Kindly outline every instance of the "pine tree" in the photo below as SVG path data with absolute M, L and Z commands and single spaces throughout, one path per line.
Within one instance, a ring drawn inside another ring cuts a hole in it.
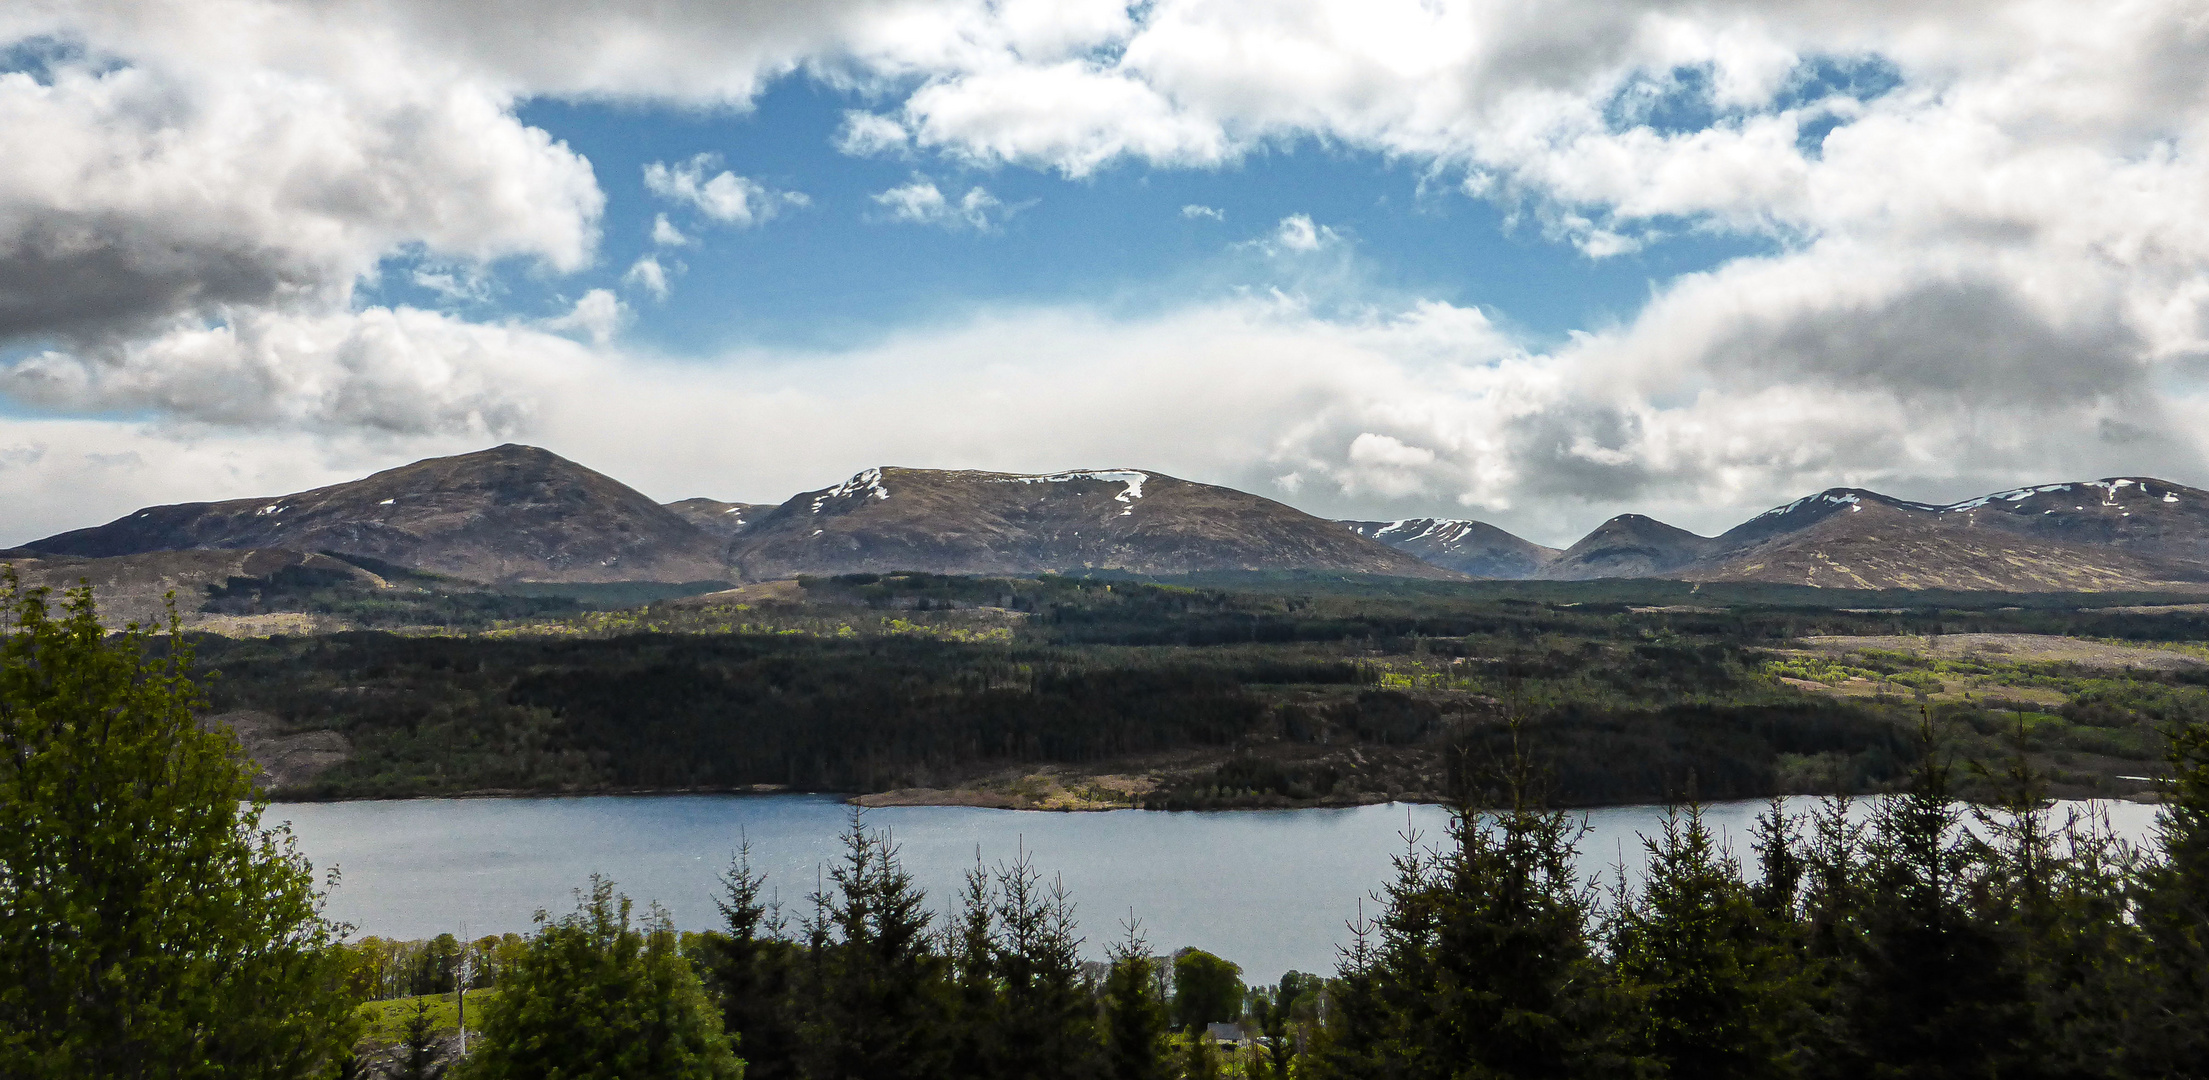
M 280 1077 L 318 1075 L 346 1056 L 356 1021 L 310 866 L 293 848 L 287 829 L 258 825 L 267 807 L 232 736 L 199 730 L 194 715 L 202 700 L 189 674 L 194 660 L 171 605 L 165 639 L 130 627 L 111 638 L 100 622 L 90 586 L 69 592 L 57 616 L 46 589 L 22 589 L 12 567 L 0 568 L 0 830 L 0 1076 L 79 1077 L 195 1076 Z
M 949 1050 L 951 1076 L 987 1078 L 997 1055 L 998 1013 L 1001 997 L 997 971 L 998 954 L 997 933 L 998 905 L 994 879 L 984 864 L 978 847 L 975 865 L 965 873 L 958 922 L 947 937 L 952 984 L 953 1033 Z
M 1100 1061 L 1092 992 L 1081 975 L 1074 905 L 1060 882 L 1046 888 L 1026 851 L 997 873 L 997 922 L 1002 932 L 994 966 L 1001 988 L 990 1075 L 1007 1080 L 1077 1080 L 1094 1074 Z
M 807 1075 L 813 1080 L 894 1080 L 940 1076 L 947 1059 L 942 962 L 931 951 L 925 897 L 899 863 L 897 849 L 888 836 L 869 831 L 856 812 L 846 832 L 844 860 L 829 871 L 829 888 L 816 893 L 807 932 L 813 953 L 802 998 L 809 1012 L 801 1026 Z
M 1606 1039 L 1599 974 L 1590 949 L 1589 924 L 1593 898 L 1577 878 L 1574 850 L 1585 828 L 1563 813 L 1540 809 L 1532 795 L 1531 765 L 1521 756 L 1507 775 L 1504 805 L 1491 815 L 1463 806 L 1452 815 L 1451 846 L 1437 865 L 1427 902 L 1432 906 L 1432 1022 L 1404 1033 L 1414 1076 L 1560 1077 L 1586 1074 L 1595 1068 Z
M 1879 798 L 1873 813 L 1857 919 L 1860 930 L 1843 948 L 1832 1007 L 1847 1052 L 1834 1058 L 1835 1066 L 1894 1077 L 1936 1078 L 1996 1075 L 2012 1065 L 2015 1048 L 2028 1038 L 2030 1016 L 2023 978 L 1999 928 L 1978 917 L 1969 901 L 1982 865 L 1981 853 L 1963 832 L 1948 769 L 1927 722 L 1921 730 L 1924 753 L 1905 791 Z
M 2149 955 L 2154 998 L 2137 1025 L 2138 1038 L 2132 1059 L 2146 1075 L 2179 1075 L 2198 1070 L 2209 1057 L 2209 724 L 2196 722 L 2169 732 L 2171 776 L 2157 823 L 2158 862 L 2141 875 L 2140 917 L 2150 942 Z
M 539 930 L 509 970 L 497 996 L 487 1004 L 481 1037 L 473 1046 L 468 1070 L 471 1080 L 536 1080 L 543 1077 L 594 1080 L 652 1077 L 661 1080 L 741 1080 L 744 1071 L 693 968 L 677 951 L 677 937 L 662 913 L 641 927 L 632 925 L 630 900 L 615 893 L 613 883 L 595 876 L 575 911 L 555 920 L 540 911 Z
M 1325 985 L 1326 1008 L 1313 1045 L 1308 1048 L 1305 1065 L 1310 1075 L 1331 1080 L 1359 1080 L 1390 1075 L 1386 1061 L 1393 1018 L 1384 991 L 1381 949 L 1372 941 L 1377 929 L 1373 921 L 1363 917 L 1361 903 L 1360 917 L 1350 923 L 1351 945 L 1341 947 L 1336 977 Z
M 1103 989 L 1105 1062 L 1103 1072 L 1110 1080 L 1170 1080 L 1171 1070 L 1167 1047 L 1167 1013 L 1159 988 L 1160 965 L 1151 952 L 1132 916 L 1125 925 L 1128 937 L 1108 950 L 1110 967 Z
M 418 998 L 404 1025 L 393 1066 L 384 1073 L 388 1080 L 443 1080 L 449 1068 L 442 1039 L 435 1032 L 429 1004 L 430 998 L 426 995 Z
M 1614 972 L 1627 998 L 1634 1052 L 1667 1075 L 1711 1080 L 1782 1076 L 1783 1043 L 1778 1028 L 1787 960 L 1732 856 L 1720 849 L 1704 822 L 1699 804 L 1669 811 L 1657 838 L 1642 838 L 1650 859 L 1640 889 L 1622 891 L 1606 926 Z
M 766 898 L 764 874 L 753 870 L 750 863 L 751 845 L 742 841 L 723 880 L 723 895 L 716 900 L 725 931 L 707 938 L 702 948 L 702 977 L 720 1005 L 724 1028 L 743 1058 L 749 1080 L 786 1080 L 797 1075 L 798 1027 L 791 1010 L 793 945 L 782 937 L 784 922 Z

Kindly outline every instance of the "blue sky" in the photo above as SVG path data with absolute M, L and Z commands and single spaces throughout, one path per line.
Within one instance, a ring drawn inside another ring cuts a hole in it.
M 1364 304 L 1420 296 L 1481 308 L 1533 348 L 1554 347 L 1568 332 L 1620 325 L 1671 277 L 1774 246 L 1769 239 L 1690 229 L 1635 253 L 1592 259 L 1513 207 L 1463 194 L 1456 176 L 1423 163 L 1301 138 L 1265 147 L 1240 162 L 1207 168 L 1164 168 L 1130 161 L 1078 179 L 1014 164 L 985 169 L 947 154 L 852 155 L 835 147 L 845 113 L 874 103 L 800 73 L 773 81 L 749 109 L 703 109 L 538 99 L 522 104 L 516 114 L 586 157 L 607 200 L 596 266 L 551 280 L 523 265 L 498 266 L 488 298 L 458 302 L 411 281 L 420 259 L 396 257 L 359 303 L 408 303 L 466 314 L 557 314 L 589 288 L 623 289 L 622 276 L 637 258 L 656 254 L 681 269 L 665 302 L 636 297 L 628 341 L 673 357 L 706 357 L 745 347 L 847 348 L 915 324 L 958 319 L 974 308 L 1076 302 L 1133 316 L 1186 302 L 1194 295 L 1273 288 L 1308 291 L 1327 304 Z M 734 227 L 647 191 L 643 176 L 651 162 L 678 163 L 715 154 L 715 167 L 809 199 L 760 225 Z M 897 221 L 873 197 L 918 176 L 956 194 L 980 186 L 1009 208 L 985 230 Z M 1299 213 L 1341 235 L 1347 246 L 1321 267 L 1280 267 L 1252 249 Z M 655 218 L 663 215 L 693 242 L 670 250 L 651 242 Z
M 2101 7 L 1991 0 L 1937 6 L 1587 0 L 674 0 L 646 7 L 540 0 L 522 20 L 495 6 L 412 0 L 63 2 L 0 9 L 0 408 L 0 544 L 111 518 L 147 503 L 292 491 L 420 458 L 515 440 L 543 445 L 664 497 L 776 500 L 879 464 L 1012 470 L 1136 466 L 1243 488 L 1334 517 L 1476 517 L 1555 545 L 1629 510 L 1711 533 L 1806 492 L 1843 484 L 1939 502 L 2029 483 L 2135 473 L 2209 485 L 2209 90 L 2209 37 L 2188 0 Z

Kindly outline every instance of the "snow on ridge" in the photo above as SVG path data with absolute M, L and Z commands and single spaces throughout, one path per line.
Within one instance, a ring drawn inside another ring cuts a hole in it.
M 2010 489 L 1943 506 L 1936 508 L 1941 512 L 1960 512 L 1978 509 L 1996 500 L 2014 503 L 2027 500 L 2038 494 L 2071 491 L 2076 485 L 2069 483 L 2060 483 Z
M 817 515 L 828 500 L 856 496 L 863 498 L 870 495 L 886 501 L 890 496 L 883 482 L 882 470 L 877 467 L 867 469 L 855 475 L 837 487 L 815 498 L 811 505 L 811 512 Z
M 995 478 L 989 482 L 1030 484 L 1039 483 L 1062 483 L 1078 480 L 1093 480 L 1126 485 L 1121 493 L 1115 496 L 1115 500 L 1125 505 L 1120 516 L 1131 515 L 1136 501 L 1142 498 L 1144 482 L 1151 477 L 1148 473 L 1132 470 L 1091 470 L 1042 475 L 1035 475 Z

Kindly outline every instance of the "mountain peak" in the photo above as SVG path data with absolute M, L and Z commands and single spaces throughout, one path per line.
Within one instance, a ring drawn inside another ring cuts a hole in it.
M 65 533 L 26 545 L 40 552 L 98 557 L 171 550 L 267 548 L 363 555 L 391 563 L 481 581 L 689 581 L 718 579 L 723 573 L 716 539 L 632 488 L 542 448 L 509 444 L 481 451 L 418 461 L 353 481 L 281 496 L 152 507 L 102 526 Z
M 804 493 L 758 517 L 735 538 L 730 562 L 749 580 L 804 574 L 916 570 L 941 573 L 1024 574 L 1047 570 L 1107 569 L 1165 574 L 1218 570 L 1310 570 L 1418 577 L 1455 577 L 1452 573 L 1263 497 L 1138 469 L 1077 469 L 1049 474 L 878 467 L 861 471 L 837 486 Z
M 1556 549 L 1535 544 L 1479 520 L 1431 518 L 1400 519 L 1388 522 L 1342 521 L 1350 530 L 1438 566 L 1484 578 L 1516 579 L 1529 577 L 1560 552 Z

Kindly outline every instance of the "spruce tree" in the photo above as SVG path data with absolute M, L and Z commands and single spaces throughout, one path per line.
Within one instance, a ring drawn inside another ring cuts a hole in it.
M 401 1038 L 391 1066 L 383 1075 L 389 1080 L 443 1080 L 449 1068 L 443 1041 L 435 1030 L 429 1005 L 430 995 L 417 997 L 401 1032 Z
M 1030 857 L 1023 851 L 1010 866 L 1001 866 L 997 876 L 997 921 L 1000 932 L 994 967 L 1001 990 L 990 1075 L 1005 1080 L 1079 1080 L 1094 1074 L 1100 1061 L 1093 993 L 1082 977 L 1074 905 L 1060 882 L 1046 888 Z
M 2138 1041 L 2132 1059 L 2145 1075 L 2180 1075 L 2209 1061 L 2209 724 L 2195 722 L 2168 732 L 2171 775 L 2157 822 L 2157 862 L 2141 875 L 2140 920 L 2148 935 L 2152 1003 L 2137 1022 Z
M 975 865 L 965 873 L 957 923 L 947 936 L 951 983 L 952 1034 L 949 1048 L 950 1076 L 982 1078 L 989 1076 L 998 1051 L 1000 991 L 997 972 L 998 954 L 997 931 L 998 908 L 995 883 L 977 848 Z
M 2028 1039 L 2030 1016 L 2024 981 L 1999 927 L 1980 917 L 1970 902 L 1983 862 L 1977 845 L 1963 832 L 1948 767 L 1935 745 L 1929 721 L 1921 730 L 1924 753 L 1905 791 L 1879 798 L 1873 812 L 1855 934 L 1842 951 L 1832 1007 L 1844 1042 L 1832 1064 L 1878 1075 L 1915 1078 L 1973 1077 L 1999 1074 L 2014 1065 L 2017 1047 Z
M 1778 1030 L 1788 961 L 1733 857 L 1720 848 L 1704 822 L 1700 805 L 1669 811 L 1656 838 L 1643 837 L 1649 860 L 1640 889 L 1622 888 L 1606 927 L 1615 974 L 1625 995 L 1633 1053 L 1670 1076 L 1726 1080 L 1781 1076 L 1784 1045 Z
M 293 848 L 287 828 L 260 827 L 267 807 L 232 736 L 200 730 L 194 716 L 202 701 L 189 672 L 194 661 L 172 605 L 162 638 L 131 627 L 111 637 L 101 625 L 90 586 L 70 591 L 56 613 L 46 589 L 22 589 L 12 567 L 0 567 L 0 1077 L 289 1077 L 318 1075 L 344 1058 L 352 1041 L 352 1003 L 310 866 Z
M 1128 937 L 1108 949 L 1109 970 L 1103 989 L 1103 1017 L 1105 1056 L 1103 1074 L 1111 1080 L 1170 1080 L 1172 1069 L 1168 1054 L 1167 1014 L 1160 990 L 1160 967 L 1132 917 L 1125 925 Z
M 677 937 L 662 913 L 641 927 L 632 924 L 630 899 L 617 895 L 611 882 L 594 875 L 576 910 L 556 920 L 539 911 L 539 930 L 507 971 L 497 996 L 487 1003 L 481 1037 L 471 1046 L 470 1080 L 622 1080 L 644 1076 L 660 1080 L 741 1080 L 745 1072 L 694 969 L 677 951 Z
M 715 900 L 723 921 L 723 933 L 708 936 L 701 948 L 702 978 L 719 1003 L 725 1029 L 745 1061 L 748 1080 L 786 1080 L 797 1075 L 797 1023 L 791 1009 L 793 944 L 783 938 L 784 921 L 767 899 L 765 876 L 750 865 L 751 845 L 743 841 L 722 880 L 723 894 Z
M 899 862 L 897 848 L 887 835 L 870 831 L 856 811 L 844 836 L 844 859 L 829 871 L 829 887 L 816 893 L 807 932 L 812 953 L 801 998 L 808 1012 L 801 1027 L 807 1076 L 814 1080 L 902 1080 L 941 1076 L 947 1060 L 942 962 L 931 950 L 925 897 Z
M 1577 877 L 1574 852 L 1585 827 L 1563 813 L 1540 808 L 1531 791 L 1531 767 L 1522 756 L 1509 772 L 1503 806 L 1491 815 L 1464 806 L 1452 815 L 1449 848 L 1437 866 L 1427 902 L 1432 906 L 1431 1022 L 1403 1034 L 1414 1076 L 1522 1078 L 1582 1076 L 1595 1070 L 1607 1049 L 1600 974 L 1590 950 L 1589 927 L 1593 898 Z

